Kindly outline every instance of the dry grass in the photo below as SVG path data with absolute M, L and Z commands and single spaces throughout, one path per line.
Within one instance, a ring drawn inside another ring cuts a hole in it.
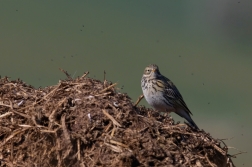
M 40 89 L 36 89 L 26 84 L 19 80 L 15 81 L 11 81 L 7 78 L 0 79 L 0 166 L 38 166 L 42 167 L 55 166 L 78 166 L 82 167 L 101 166 L 117 166 L 121 167 L 148 166 L 182 166 L 213 167 L 218 166 L 229 167 L 234 166 L 228 153 L 228 148 L 220 141 L 213 138 L 208 134 L 203 131 L 194 131 L 185 124 L 175 124 L 172 118 L 163 116 L 152 110 L 142 106 L 138 107 L 134 105 L 129 97 L 125 94 L 120 93 L 115 89 L 116 84 L 113 84 L 106 81 L 102 82 L 91 78 L 87 78 L 87 73 L 76 79 L 72 79 L 65 70 L 61 70 L 68 76 L 67 80 L 61 81 L 56 85 Z

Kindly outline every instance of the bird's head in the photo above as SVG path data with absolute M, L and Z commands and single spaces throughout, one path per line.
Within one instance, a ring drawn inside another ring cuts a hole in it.
M 145 68 L 144 72 L 143 77 L 147 77 L 151 79 L 151 78 L 155 78 L 159 75 L 161 75 L 159 70 L 158 66 L 154 64 L 151 64 Z

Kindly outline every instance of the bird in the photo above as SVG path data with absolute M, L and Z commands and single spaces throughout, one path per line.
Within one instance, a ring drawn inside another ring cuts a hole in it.
M 192 115 L 191 111 L 189 109 L 184 101 L 182 96 L 177 88 L 171 80 L 164 76 L 160 73 L 159 68 L 156 64 L 151 64 L 145 68 L 141 81 L 141 85 L 144 97 L 150 106 L 159 111 L 160 112 L 169 112 L 167 113 L 173 112 L 186 119 L 189 123 L 193 129 L 199 129 L 198 127 L 192 119 L 190 115 L 191 114 Z

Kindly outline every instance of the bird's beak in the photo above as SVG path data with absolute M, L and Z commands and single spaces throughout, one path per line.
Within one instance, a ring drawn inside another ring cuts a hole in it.
M 154 72 L 156 72 L 156 69 L 151 70 Z

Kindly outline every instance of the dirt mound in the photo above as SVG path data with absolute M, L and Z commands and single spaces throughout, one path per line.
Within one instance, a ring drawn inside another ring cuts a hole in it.
M 105 82 L 86 77 L 87 72 L 82 77 L 61 81 L 56 85 L 40 89 L 36 89 L 26 84 L 19 80 L 15 81 L 11 81 L 7 78 L 0 79 L 0 166 L 38 166 L 42 167 L 55 166 L 78 166 L 82 167 L 101 166 L 117 166 L 121 167 L 150 166 L 193 166 L 197 167 L 218 166 L 228 167 L 233 165 L 231 160 L 227 153 L 228 149 L 222 141 L 214 139 L 208 134 L 203 131 L 194 132 L 191 128 L 184 124 L 175 124 L 173 120 L 169 117 L 165 117 L 152 110 L 141 106 L 136 108 L 130 98 L 125 94 L 119 93 L 116 89 L 114 84 L 104 81 Z

